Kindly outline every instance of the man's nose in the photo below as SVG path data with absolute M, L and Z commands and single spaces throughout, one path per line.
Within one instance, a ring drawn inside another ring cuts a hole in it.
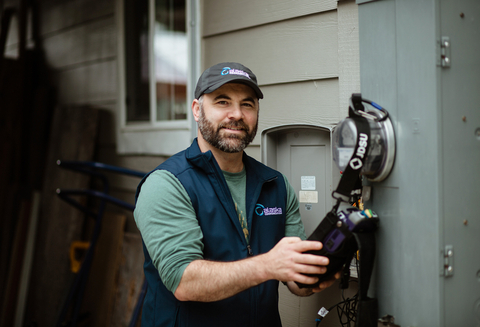
M 229 111 L 228 118 L 238 120 L 242 118 L 243 114 L 240 104 L 233 104 L 230 109 Z

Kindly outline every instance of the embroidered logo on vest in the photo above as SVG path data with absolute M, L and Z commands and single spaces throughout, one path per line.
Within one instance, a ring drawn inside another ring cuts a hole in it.
M 275 215 L 281 215 L 282 213 L 282 208 L 276 208 L 278 207 L 270 208 L 269 207 L 265 208 L 262 204 L 257 204 L 255 210 L 256 214 L 260 216 L 266 215 L 264 216 Z

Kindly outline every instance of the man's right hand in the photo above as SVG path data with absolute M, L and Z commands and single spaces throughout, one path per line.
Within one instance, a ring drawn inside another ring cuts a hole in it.
M 327 269 L 325 266 L 329 264 L 329 259 L 325 257 L 311 254 L 303 253 L 308 251 L 319 250 L 323 247 L 322 243 L 317 241 L 303 241 L 297 237 L 285 237 L 276 244 L 274 248 L 267 253 L 258 256 L 266 273 L 269 277 L 266 279 L 276 279 L 285 282 L 293 281 L 305 284 L 313 284 L 318 281 L 318 277 L 308 276 L 306 274 L 316 275 L 325 273 Z

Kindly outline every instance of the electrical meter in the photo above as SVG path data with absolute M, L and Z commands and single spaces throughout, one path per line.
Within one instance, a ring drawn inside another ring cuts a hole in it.
M 338 123 L 334 130 L 333 137 L 333 159 L 340 170 L 344 171 L 353 155 L 359 137 L 367 137 L 362 134 L 359 135 L 355 121 L 353 116 L 360 116 L 367 119 L 370 128 L 369 143 L 368 151 L 363 161 L 363 166 L 360 173 L 372 181 L 382 181 L 388 176 L 393 166 L 395 158 L 395 138 L 393 126 L 387 111 L 376 103 L 362 98 L 358 93 L 350 99 L 350 105 L 349 116 Z M 365 107 L 363 103 L 369 104 Z

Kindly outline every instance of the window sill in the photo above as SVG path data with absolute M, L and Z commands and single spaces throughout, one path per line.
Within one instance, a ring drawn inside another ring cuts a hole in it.
M 191 144 L 192 138 L 191 130 L 187 128 L 181 129 L 153 129 L 152 126 L 140 128 L 133 128 L 133 126 L 128 126 L 121 129 L 118 136 L 117 151 L 120 154 L 134 154 L 138 155 L 142 154 L 155 155 L 161 155 L 170 156 L 186 148 Z

